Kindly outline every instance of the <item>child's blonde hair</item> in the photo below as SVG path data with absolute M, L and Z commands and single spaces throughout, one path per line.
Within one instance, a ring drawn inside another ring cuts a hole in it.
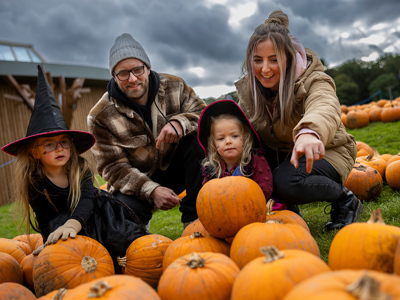
M 14 198 L 17 203 L 22 213 L 22 220 L 21 227 L 25 222 L 25 231 L 28 235 L 30 231 L 31 219 L 33 212 L 29 203 L 29 198 L 33 195 L 29 195 L 29 190 L 43 193 L 43 191 L 39 191 L 35 186 L 35 179 L 40 179 L 45 177 L 45 168 L 39 159 L 35 159 L 31 154 L 29 150 L 37 146 L 38 138 L 33 138 L 19 150 L 15 163 L 15 183 Z M 81 194 L 81 183 L 86 172 L 91 169 L 87 160 L 77 154 L 74 144 L 71 145 L 70 152 L 70 158 L 63 167 L 68 176 L 69 186 L 69 191 L 68 206 L 72 214 L 80 200 Z M 97 182 L 92 171 L 92 177 L 91 178 L 93 182 Z
M 213 140 L 214 132 L 214 125 L 218 122 L 224 120 L 229 120 L 237 123 L 240 127 L 244 138 L 243 145 L 243 150 L 239 164 L 241 173 L 247 177 L 252 175 L 245 173 L 244 168 L 250 163 L 252 155 L 251 152 L 253 145 L 253 138 L 251 130 L 249 127 L 244 125 L 239 118 L 233 115 L 227 114 L 222 114 L 214 117 L 210 117 L 210 134 L 207 140 L 207 156 L 202 162 L 203 167 L 204 167 L 210 171 L 210 177 L 216 175 L 217 179 L 221 177 L 223 171 L 221 166 L 221 162 L 223 159 L 218 152 Z

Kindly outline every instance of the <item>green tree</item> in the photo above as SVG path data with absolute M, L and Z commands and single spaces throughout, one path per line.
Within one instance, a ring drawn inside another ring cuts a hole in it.
M 375 80 L 374 79 L 368 87 L 369 93 L 372 94 L 380 90 L 386 95 L 394 97 L 393 96 L 393 89 L 394 89 L 399 85 L 398 81 L 396 77 L 393 73 L 387 73 L 379 75 Z
M 341 104 L 347 105 L 349 106 L 354 104 L 361 100 L 361 99 L 357 98 L 359 97 L 359 87 L 348 75 L 341 73 L 334 78 L 336 85 L 336 92 L 338 97 Z

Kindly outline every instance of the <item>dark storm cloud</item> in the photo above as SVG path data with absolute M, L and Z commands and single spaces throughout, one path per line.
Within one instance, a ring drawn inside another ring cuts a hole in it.
M 234 91 L 233 82 L 241 76 L 241 66 L 248 40 L 255 27 L 262 23 L 274 9 L 281 9 L 289 15 L 291 33 L 298 37 L 305 47 L 311 48 L 329 64 L 337 65 L 351 59 L 358 59 L 369 56 L 374 51 L 380 53 L 391 44 L 400 52 L 399 37 L 400 39 L 398 15 L 400 8 L 400 1 L 342 0 L 305 0 L 301 1 L 283 0 L 279 1 L 259 0 L 254 14 L 241 20 L 239 27 L 231 26 L 228 22 L 231 16 L 230 8 L 249 3 L 245 1 L 229 0 L 224 4 L 207 5 L 207 0 L 113 0 L 72 0 L 68 1 L 50 0 L 33 1 L 29 0 L 17 0 L 13 1 L 0 1 L 0 40 L 31 44 L 48 62 L 95 66 L 107 68 L 109 51 L 116 37 L 126 31 L 144 46 L 149 56 L 154 70 L 182 76 L 191 87 L 229 84 Z M 367 38 L 373 33 L 387 36 L 384 42 L 378 44 L 369 42 L 359 43 L 360 39 Z M 372 29 L 374 25 L 385 22 L 389 24 L 386 28 L 380 30 Z M 193 72 L 191 68 L 201 68 L 205 71 L 202 77 Z M 340 37 L 346 32 L 347 36 Z

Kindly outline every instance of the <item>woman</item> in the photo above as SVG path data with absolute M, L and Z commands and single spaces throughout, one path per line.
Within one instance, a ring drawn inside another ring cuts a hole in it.
M 273 172 L 273 198 L 279 202 L 284 203 L 298 211 L 297 205 L 319 201 L 331 202 L 331 219 L 325 226 L 326 231 L 337 230 L 357 220 L 362 211 L 362 203 L 352 192 L 343 187 L 343 183 L 354 164 L 357 151 L 354 137 L 347 133 L 341 121 L 340 104 L 336 95 L 334 80 L 324 72 L 324 67 L 314 51 L 307 49 L 288 31 L 289 21 L 287 15 L 280 11 L 273 11 L 265 22 L 256 28 L 249 41 L 243 67 L 244 77 L 235 83 L 239 94 L 239 104 L 248 116 L 263 142 L 266 149 L 266 157 Z

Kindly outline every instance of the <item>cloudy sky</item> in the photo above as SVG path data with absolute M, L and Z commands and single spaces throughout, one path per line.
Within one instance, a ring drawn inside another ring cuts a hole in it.
M 233 84 L 241 75 L 241 67 L 248 40 L 256 26 L 262 23 L 274 9 L 280 9 L 289 16 L 291 33 L 298 37 L 305 47 L 311 48 L 332 67 L 351 59 L 375 60 L 383 53 L 400 53 L 400 0 L 274 0 L 111 0 L 37 0 L 0 0 L 0 40 L 4 41 L 31 44 L 47 62 L 101 67 L 108 68 L 108 55 L 116 37 L 125 32 L 130 33 L 145 49 L 150 58 L 153 70 L 180 76 L 203 98 L 216 97 L 235 90 Z

